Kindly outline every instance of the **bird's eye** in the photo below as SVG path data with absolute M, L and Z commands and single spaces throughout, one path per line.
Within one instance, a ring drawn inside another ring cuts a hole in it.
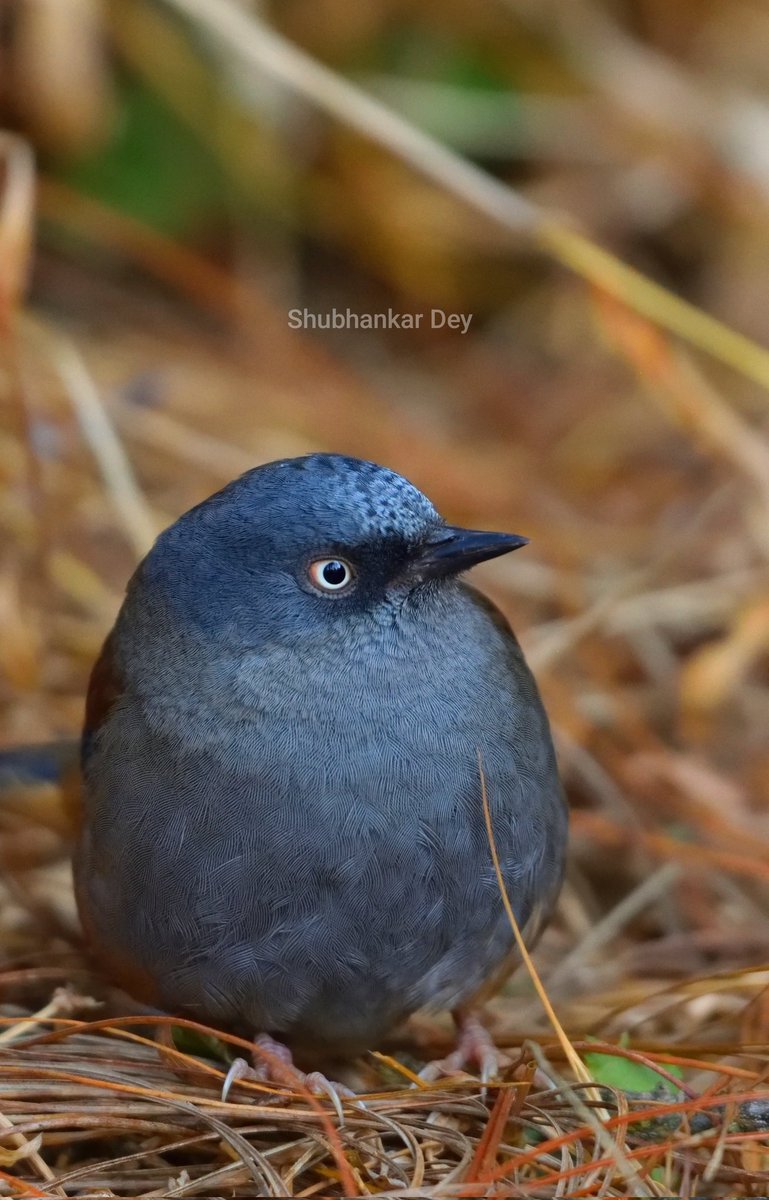
M 310 564 L 308 573 L 311 582 L 316 589 L 325 593 L 339 593 L 349 588 L 354 578 L 354 573 L 351 565 L 342 559 L 332 558 L 317 560 Z

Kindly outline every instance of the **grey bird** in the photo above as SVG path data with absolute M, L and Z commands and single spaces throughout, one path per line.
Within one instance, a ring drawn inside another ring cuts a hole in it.
M 78 901 L 86 934 L 108 972 L 142 1001 L 239 1030 L 274 1034 L 300 1053 L 350 1055 L 373 1046 L 402 1019 L 424 1007 L 461 1009 L 508 956 L 514 937 L 504 910 L 484 819 L 480 762 L 504 882 L 520 926 L 532 942 L 550 914 L 562 881 L 568 822 L 547 717 L 515 636 L 493 605 L 458 577 L 474 564 L 519 548 L 526 538 L 448 526 L 422 492 L 391 470 L 346 456 L 315 454 L 258 466 L 185 514 L 161 535 L 131 580 L 123 606 L 92 675 L 82 747 L 84 798 L 75 870 Z

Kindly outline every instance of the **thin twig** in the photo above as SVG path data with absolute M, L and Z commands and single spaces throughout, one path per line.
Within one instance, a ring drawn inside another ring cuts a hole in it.
M 138 558 L 143 557 L 153 544 L 159 528 L 138 484 L 129 459 L 93 380 L 80 353 L 70 341 L 60 334 L 56 334 L 28 318 L 25 323 L 27 331 L 44 346 L 62 380 L 79 421 L 85 438 L 94 454 L 117 515 Z
M 523 935 L 511 904 L 503 876 L 495 839 L 481 754 L 479 750 L 478 763 L 481 787 L 481 798 L 488 841 L 502 902 L 523 962 L 550 1021 L 566 1058 L 579 1081 L 588 1084 L 591 1080 L 590 1075 L 582 1061 L 573 1049 L 570 1041 L 554 1010 L 527 948 Z
M 0 315 L 4 322 L 21 301 L 29 272 L 35 208 L 35 165 L 33 152 L 29 144 L 20 137 L 3 131 L 0 135 L 0 165 L 2 169 L 3 185 L 0 189 Z
M 682 870 L 679 864 L 669 862 L 662 865 L 638 885 L 606 914 L 557 965 L 548 977 L 551 989 L 556 988 L 573 973 L 574 967 L 616 937 L 629 922 L 668 891 L 681 878 Z

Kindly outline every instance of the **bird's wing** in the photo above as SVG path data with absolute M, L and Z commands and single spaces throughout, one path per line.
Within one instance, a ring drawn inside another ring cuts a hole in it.
M 61 844 L 60 853 L 69 852 L 74 841 L 79 823 L 80 797 L 79 741 L 72 739 L 0 749 L 0 819 L 3 829 L 12 828 L 20 819 L 24 826 L 43 828 L 55 833 Z M 40 847 L 36 838 L 26 838 L 22 848 L 14 842 L 13 867 L 40 866 L 50 853 L 49 841 L 43 839 L 44 860 L 35 861 Z
M 89 740 L 102 724 L 110 710 L 123 691 L 122 681 L 113 661 L 111 638 L 107 639 L 90 675 L 85 708 L 85 722 L 82 740 L 71 739 L 0 749 L 0 808 L 28 814 L 30 818 L 49 826 L 71 841 L 78 835 L 82 819 L 82 788 L 81 753 L 87 757 Z
M 78 742 L 75 738 L 34 744 L 30 744 L 0 749 L 0 793 L 12 787 L 40 784 L 58 784 L 63 777 L 78 761 Z

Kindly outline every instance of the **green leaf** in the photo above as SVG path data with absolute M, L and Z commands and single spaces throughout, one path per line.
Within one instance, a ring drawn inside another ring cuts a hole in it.
M 211 1035 L 204 1034 L 186 1027 L 172 1026 L 172 1036 L 175 1047 L 184 1053 L 210 1060 L 229 1062 L 235 1057 L 232 1047 Z
M 653 1093 L 662 1091 L 672 1095 L 677 1094 L 671 1083 L 652 1068 L 620 1056 L 594 1052 L 587 1052 L 584 1057 L 586 1064 L 596 1082 L 628 1092 Z M 673 1064 L 661 1064 L 665 1070 L 678 1078 L 684 1078 L 680 1068 Z
M 193 231 L 208 218 L 222 210 L 223 189 L 221 171 L 213 156 L 191 130 L 159 97 L 135 78 L 125 78 L 118 98 L 119 110 L 112 139 L 102 150 L 64 171 L 64 178 L 70 186 L 162 232 L 177 237 Z

